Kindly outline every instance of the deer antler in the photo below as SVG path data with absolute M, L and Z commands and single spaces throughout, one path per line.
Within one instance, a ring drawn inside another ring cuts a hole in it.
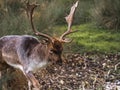
M 66 39 L 64 39 L 65 36 L 71 33 L 73 33 L 77 31 L 78 30 L 72 31 L 71 27 L 73 19 L 73 16 L 75 12 L 76 8 L 78 5 L 78 0 L 71 8 L 71 10 L 68 16 L 65 17 L 66 21 L 68 25 L 68 27 L 67 31 L 60 36 L 60 40 L 63 42 L 72 42 Z
M 40 36 L 41 36 L 48 39 L 52 41 L 52 37 L 46 34 L 40 32 L 35 29 L 33 22 L 33 13 L 34 9 L 40 4 L 31 4 L 30 5 L 29 0 L 28 1 L 26 4 L 27 4 L 26 12 L 27 10 L 27 16 L 29 17 L 33 31 L 35 35 Z

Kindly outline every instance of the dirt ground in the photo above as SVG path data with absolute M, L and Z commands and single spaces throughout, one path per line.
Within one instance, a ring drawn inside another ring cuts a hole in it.
M 63 59 L 63 63 L 62 66 L 56 65 L 50 65 L 44 68 L 43 68 L 36 73 L 35 72 L 35 77 L 39 80 L 41 87 L 41 89 L 39 90 L 120 90 L 115 88 L 118 86 L 120 86 L 119 79 L 120 81 L 120 54 L 111 54 L 107 55 L 97 54 L 83 54 L 85 55 L 77 54 L 66 54 Z M 9 83 L 9 88 L 12 90 L 27 90 L 27 85 L 25 81 L 24 76 L 21 76 L 20 74 L 16 76 L 17 78 L 17 80 L 13 79 L 7 80 L 11 83 Z M 18 82 L 23 79 L 22 83 L 20 83 Z M 110 83 L 110 87 L 109 84 L 107 87 L 107 83 Z M 10 75 L 14 76 L 14 73 Z M 17 84 L 19 83 L 19 85 Z

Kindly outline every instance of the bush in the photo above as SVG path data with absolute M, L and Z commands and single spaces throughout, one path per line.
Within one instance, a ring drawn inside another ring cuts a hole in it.
M 93 17 L 97 24 L 98 25 L 99 25 L 105 28 L 112 29 L 119 29 L 120 27 L 120 0 L 94 0 L 95 8 L 93 8 L 93 12 L 92 13 Z
M 28 23 L 28 19 L 27 21 L 25 17 L 24 19 L 24 16 L 16 16 L 12 15 L 14 16 L 6 16 L 2 21 L 0 24 L 0 29 L 1 33 L 0 31 L 0 36 L 7 35 L 8 35 L 12 34 L 10 35 L 15 34 L 27 34 L 31 32 L 31 29 L 29 28 L 31 28 Z
M 65 20 L 64 17 L 68 15 L 71 7 L 76 1 L 77 0 L 37 0 L 37 3 L 41 5 L 35 9 L 34 14 L 34 18 L 33 16 L 34 22 L 38 30 L 44 31 L 48 33 L 52 33 L 50 32 L 49 32 L 52 26 L 57 24 L 58 25 L 64 24 L 67 25 Z M 0 28 L 1 32 L 0 36 L 8 34 L 15 34 L 28 33 L 32 32 L 31 27 L 29 23 L 29 22 L 28 18 L 24 17 L 26 16 L 24 8 L 25 8 L 25 4 L 24 0 L 7 0 L 6 3 L 2 9 L 2 10 L 6 9 L 6 12 L 2 13 L 1 17 L 2 16 L 4 18 L 0 18 Z M 79 0 L 79 4 L 76 13 L 75 12 L 74 24 L 78 24 L 85 23 L 90 21 L 90 13 L 89 11 L 91 7 L 91 4 L 92 0 Z M 35 0 L 30 0 L 30 3 L 33 3 L 34 1 Z M 87 7 L 86 5 L 87 3 Z

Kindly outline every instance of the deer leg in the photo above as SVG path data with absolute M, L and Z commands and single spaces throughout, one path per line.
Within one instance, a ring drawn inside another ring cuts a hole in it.
M 28 90 L 31 90 L 32 83 L 29 77 L 26 72 L 25 72 L 23 68 L 21 70 L 25 76 L 27 80 L 28 86 Z
M 31 90 L 31 86 L 32 84 L 30 80 L 28 80 L 28 90 Z
M 33 72 L 28 72 L 27 75 L 28 77 L 32 83 L 32 84 L 35 88 L 39 88 L 40 86 L 40 85 L 38 81 L 34 76 L 32 73 Z

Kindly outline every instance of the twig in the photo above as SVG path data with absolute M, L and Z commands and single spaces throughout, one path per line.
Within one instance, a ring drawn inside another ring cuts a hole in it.
M 114 70 L 116 71 L 118 66 L 120 63 L 120 62 L 116 64 Z

